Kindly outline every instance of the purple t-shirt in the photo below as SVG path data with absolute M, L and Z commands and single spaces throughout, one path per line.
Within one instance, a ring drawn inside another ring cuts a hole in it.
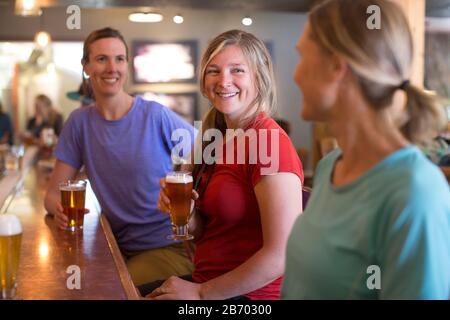
M 183 127 L 189 131 L 191 139 L 190 144 L 194 143 L 194 128 L 169 109 L 157 103 L 144 100 L 136 96 L 131 110 L 121 119 L 114 121 L 105 120 L 93 105 L 74 110 L 65 124 L 55 151 L 57 159 L 77 169 L 84 165 L 92 187 L 105 215 L 110 223 L 114 234 L 121 249 L 133 251 L 163 247 L 175 243 L 165 237 L 171 233 L 171 226 L 169 216 L 158 211 L 157 200 L 160 188 L 159 179 L 172 169 L 170 154 L 173 147 L 182 141 L 170 141 L 173 130 Z

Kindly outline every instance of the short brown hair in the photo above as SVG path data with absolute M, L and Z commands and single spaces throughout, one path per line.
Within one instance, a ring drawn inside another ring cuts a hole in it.
M 101 39 L 108 38 L 116 38 L 120 40 L 121 40 L 125 47 L 126 51 L 126 59 L 128 62 L 128 47 L 124 38 L 118 30 L 108 27 L 105 28 L 96 30 L 90 33 L 86 39 L 85 39 L 83 47 L 83 56 L 81 61 L 83 65 L 87 62 L 89 61 L 89 49 L 91 44 L 96 41 Z
M 51 99 L 46 95 L 44 94 L 40 94 L 35 97 L 36 102 L 37 101 L 38 101 L 42 102 L 47 109 L 51 109 L 53 104 L 52 103 Z

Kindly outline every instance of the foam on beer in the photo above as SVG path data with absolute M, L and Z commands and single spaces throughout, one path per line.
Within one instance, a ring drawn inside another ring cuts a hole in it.
M 74 185 L 69 185 L 67 186 L 60 186 L 60 191 L 82 191 L 86 189 L 84 186 Z
M 193 182 L 193 179 L 191 175 L 169 175 L 167 176 L 166 177 L 166 182 L 169 183 L 173 183 L 184 184 Z
M 20 234 L 22 233 L 22 229 L 20 221 L 15 215 L 9 214 L 0 214 L 0 236 L 8 236 Z

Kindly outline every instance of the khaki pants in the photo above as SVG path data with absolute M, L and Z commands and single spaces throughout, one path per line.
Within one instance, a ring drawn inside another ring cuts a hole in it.
M 134 252 L 123 251 L 128 270 L 134 283 L 136 286 L 154 281 L 167 279 L 173 275 L 178 276 L 190 274 L 193 272 L 194 267 L 190 259 L 188 257 L 184 245 L 180 243 L 161 248 Z

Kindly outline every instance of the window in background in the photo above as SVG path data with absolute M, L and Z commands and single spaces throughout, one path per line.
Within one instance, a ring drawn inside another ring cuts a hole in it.
M 65 93 L 78 87 L 81 80 L 81 73 L 82 69 L 80 61 L 82 54 L 83 42 L 65 41 L 54 42 L 47 48 L 37 48 L 33 42 L 10 42 L 0 42 L 0 95 L 6 111 L 11 113 L 14 125 L 19 131 L 24 130 L 27 119 L 34 114 L 34 97 L 39 94 L 45 94 L 50 97 L 56 109 L 63 112 L 64 118 L 79 105 L 70 101 L 65 97 Z M 16 97 L 11 96 L 16 93 Z M 13 106 L 14 102 L 18 103 Z

